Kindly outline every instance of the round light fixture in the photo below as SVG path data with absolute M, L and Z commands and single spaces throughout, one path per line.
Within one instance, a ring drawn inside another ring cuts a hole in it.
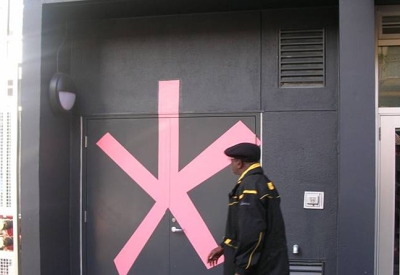
M 59 113 L 69 112 L 74 106 L 76 99 L 76 88 L 74 83 L 70 76 L 64 73 L 56 72 L 52 77 L 50 81 L 49 88 L 49 94 L 50 104 L 54 112 Z

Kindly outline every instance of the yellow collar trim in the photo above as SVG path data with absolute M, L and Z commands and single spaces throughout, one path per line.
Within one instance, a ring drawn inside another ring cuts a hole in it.
M 255 163 L 253 164 L 244 171 L 241 175 L 238 180 L 238 183 L 241 183 L 242 180 L 245 175 L 251 170 L 262 166 L 261 165 L 260 163 Z

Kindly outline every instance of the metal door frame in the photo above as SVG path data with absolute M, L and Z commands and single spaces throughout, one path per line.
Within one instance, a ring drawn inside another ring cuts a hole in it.
M 382 275 L 389 274 L 393 274 L 393 257 L 394 237 L 395 189 L 394 183 L 395 179 L 395 139 L 394 130 L 400 127 L 400 108 L 380 108 L 378 117 L 379 129 L 377 147 L 377 175 L 376 198 L 376 238 L 375 243 L 376 249 L 376 274 Z

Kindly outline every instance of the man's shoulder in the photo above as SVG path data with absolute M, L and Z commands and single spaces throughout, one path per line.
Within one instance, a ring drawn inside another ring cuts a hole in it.
M 242 180 L 242 184 L 245 185 L 253 185 L 264 184 L 270 181 L 268 177 L 264 174 L 253 174 L 246 177 Z

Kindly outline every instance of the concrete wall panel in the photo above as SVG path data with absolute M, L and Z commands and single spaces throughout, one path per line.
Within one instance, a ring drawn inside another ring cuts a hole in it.
M 260 110 L 260 62 L 259 58 L 260 48 L 260 34 L 259 13 L 249 13 L 239 13 L 181 16 L 111 20 L 89 22 L 75 26 L 72 50 L 72 75 L 79 88 L 80 111 L 84 114 L 106 114 L 115 113 L 154 114 L 157 110 L 158 80 L 181 79 L 180 112 L 185 113 L 218 112 L 227 112 Z
M 262 98 L 263 109 L 269 111 L 296 110 L 337 110 L 337 96 L 338 92 L 337 85 L 337 63 L 338 57 L 337 42 L 337 8 L 316 8 L 314 9 L 270 10 L 263 13 L 262 18 L 263 31 L 262 36 Z M 283 88 L 279 87 L 279 75 L 278 71 L 279 67 L 279 29 L 312 29 L 314 28 L 325 29 L 325 86 L 320 88 L 309 88 L 303 87 Z
M 320 112 L 315 111 L 309 112 L 268 112 L 263 114 L 263 167 L 267 174 L 277 187 L 282 197 L 282 208 L 285 219 L 289 251 L 289 255 L 292 260 L 310 260 L 326 262 L 325 274 L 336 274 L 336 227 L 338 195 L 337 184 L 337 113 L 332 111 Z M 304 191 L 324 191 L 325 201 L 323 210 L 311 210 L 303 208 Z M 291 254 L 294 243 L 300 246 L 300 253 L 297 255 Z

